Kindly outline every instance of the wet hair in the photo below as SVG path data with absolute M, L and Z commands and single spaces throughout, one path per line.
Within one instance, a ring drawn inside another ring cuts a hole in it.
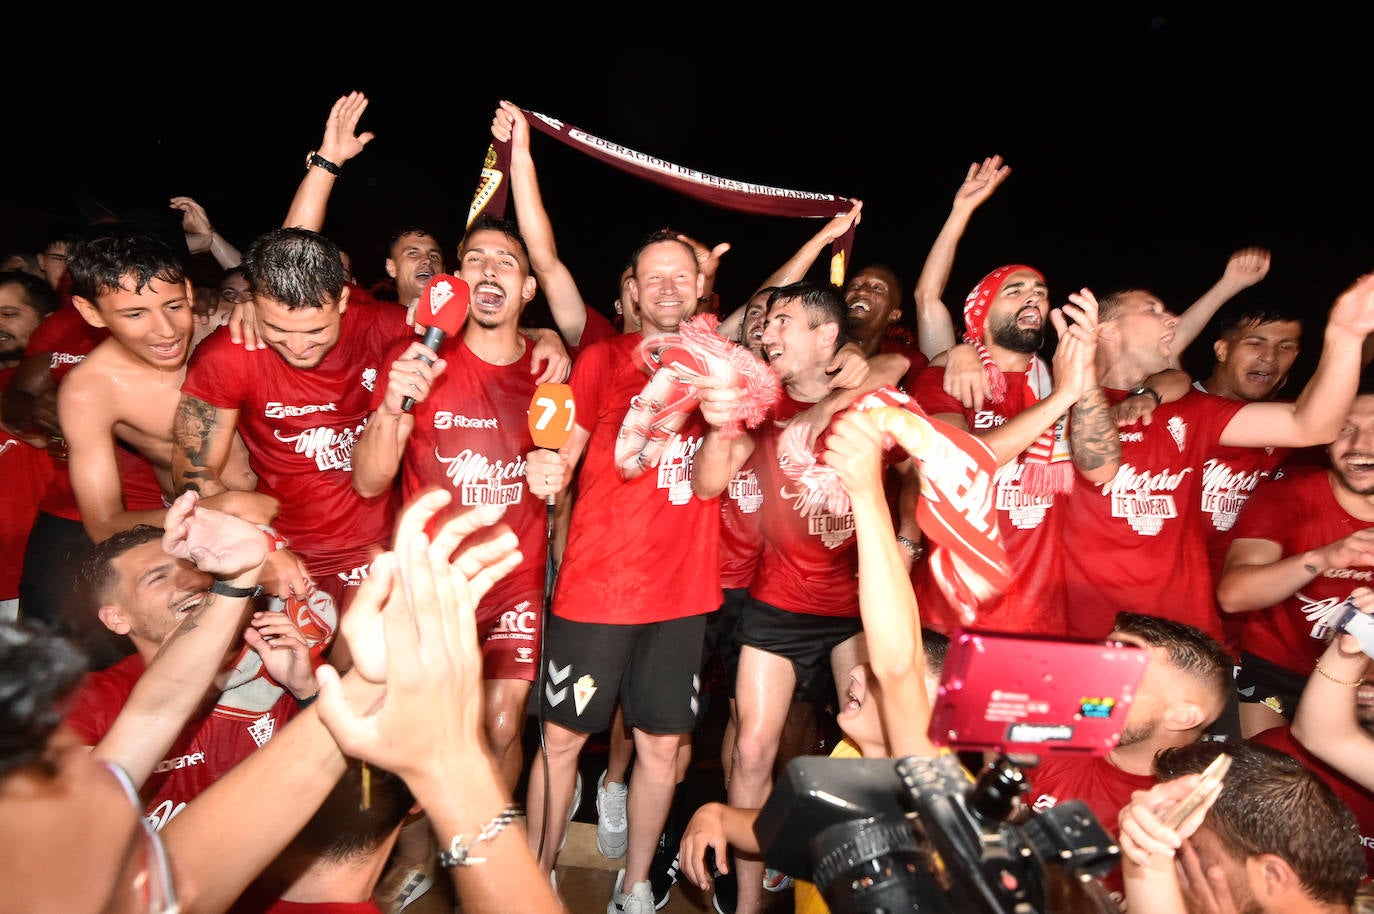
M 1323 903 L 1351 905 L 1366 868 L 1357 819 L 1326 783 L 1296 759 L 1271 747 L 1242 740 L 1236 742 L 1202 741 L 1161 751 L 1154 759 L 1155 774 L 1163 781 L 1202 771 L 1222 751 L 1233 757 L 1217 800 L 1207 813 L 1204 824 L 1216 834 L 1226 852 L 1238 860 L 1265 854 L 1277 855 L 1291 867 L 1310 897 Z
M 388 239 L 386 247 L 388 258 L 398 242 L 409 235 L 426 236 L 434 239 L 438 244 L 438 237 L 428 229 L 414 224 L 406 224 L 397 228 Z
M 813 329 L 832 322 L 838 328 L 834 346 L 836 351 L 850 340 L 847 328 L 847 309 L 840 289 L 829 282 L 813 280 L 804 280 L 779 287 L 769 295 L 768 302 L 769 311 L 778 301 L 795 299 L 800 301 L 808 319 L 808 326 Z
M 414 803 L 413 795 L 400 776 L 374 765 L 367 765 L 370 782 L 370 803 L 367 809 L 361 809 L 363 762 L 352 758 L 343 776 L 287 849 L 287 855 L 338 861 L 365 855 L 382 843 L 404 819 Z
M 1280 322 L 1298 322 L 1301 331 L 1303 316 L 1291 307 L 1265 305 L 1245 307 L 1238 307 L 1233 305 L 1222 309 L 1216 318 L 1216 328 L 1215 339 L 1221 339 L 1240 334 L 1246 330 L 1266 324 Z
M 1098 296 L 1099 310 L 1099 323 L 1109 320 L 1115 319 L 1117 311 L 1124 306 L 1124 299 L 1132 293 L 1138 292 L 1153 296 L 1153 292 L 1145 288 L 1137 286 L 1129 286 L 1116 289 L 1102 296 Z
M 517 224 L 513 221 L 484 211 L 476 217 L 468 228 L 457 250 L 460 261 L 466 250 L 468 239 L 477 231 L 495 231 L 503 234 L 517 245 L 524 259 L 528 272 L 529 256 L 527 244 Z
M 75 594 L 81 617 L 87 617 L 103 603 L 106 596 L 115 583 L 116 573 L 113 564 L 114 560 L 136 547 L 163 537 L 164 528 L 146 524 L 138 524 L 133 527 L 116 533 L 94 546 L 83 560 L 76 577 Z
M 48 772 L 53 771 L 52 760 L 47 757 L 48 741 L 63 720 L 64 712 L 61 702 L 81 681 L 87 670 L 87 657 L 75 644 L 31 621 L 2 619 L 0 623 L 0 777 L 22 767 L 37 766 Z
M 1221 644 L 1209 635 L 1192 625 L 1151 615 L 1129 612 L 1119 612 L 1115 619 L 1114 630 L 1136 636 L 1152 647 L 1164 648 L 1169 664 L 1177 670 L 1191 676 L 1217 694 L 1221 702 L 1234 687 L 1233 674 L 1234 661 Z
M 345 274 L 338 246 L 322 234 L 302 228 L 276 228 L 258 237 L 249 248 L 243 260 L 244 274 L 255 295 L 270 299 L 289 311 L 307 308 L 323 308 L 339 300 L 345 285 Z
M 61 300 L 52 286 L 43 278 L 23 271 L 2 271 L 0 275 L 0 286 L 17 285 L 21 287 L 21 296 L 27 305 L 33 308 L 41 318 L 57 310 Z
M 157 234 L 123 223 L 108 223 L 71 243 L 68 248 L 67 269 L 71 282 L 70 293 L 96 304 L 100 295 L 120 289 L 126 280 L 133 279 L 133 291 L 140 292 L 154 279 L 173 284 L 183 283 L 186 275 L 185 267 L 174 249 Z

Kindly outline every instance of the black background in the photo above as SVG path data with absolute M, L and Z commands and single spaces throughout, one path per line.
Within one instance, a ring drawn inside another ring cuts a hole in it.
M 1045 271 L 1056 303 L 1079 287 L 1147 286 L 1180 311 L 1219 277 L 1229 253 L 1246 244 L 1271 247 L 1274 269 L 1246 298 L 1289 302 L 1309 318 L 1301 375 L 1319 350 L 1321 320 L 1335 295 L 1374 263 L 1370 242 L 1371 66 L 1365 16 L 1235 8 L 1205 14 L 1121 6 L 1068 14 L 1040 8 L 1011 14 L 967 4 L 935 14 L 917 7 L 846 6 L 823 12 L 790 9 L 787 25 L 727 20 L 730 9 L 681 6 L 569 10 L 566 25 L 530 7 L 291 9 L 291 23 L 253 14 L 188 29 L 179 18 L 80 20 L 64 6 L 43 11 L 48 31 L 14 29 L 0 130 L 4 247 L 28 243 L 51 224 L 110 212 L 173 221 L 166 199 L 184 193 L 204 204 L 219 232 L 241 248 L 281 220 L 334 99 L 355 88 L 371 99 L 361 125 L 378 136 L 336 184 L 325 231 L 351 253 L 363 284 L 381 280 L 386 239 L 403 223 L 431 227 L 451 260 L 478 177 L 496 101 L 503 97 L 634 149 L 716 176 L 861 198 L 865 205 L 852 263 L 889 262 L 909 290 L 969 163 L 998 152 L 1014 173 L 976 217 L 961 247 L 945 300 L 955 307 L 986 270 L 1006 262 L 1029 262 Z M 668 224 L 711 244 L 730 241 L 717 287 L 730 308 L 819 227 L 815 221 L 740 214 L 713 208 L 626 175 L 535 132 L 534 154 L 561 251 L 590 302 L 608 312 L 623 259 L 647 231 Z M 17 49 L 31 32 L 41 62 L 27 63 Z

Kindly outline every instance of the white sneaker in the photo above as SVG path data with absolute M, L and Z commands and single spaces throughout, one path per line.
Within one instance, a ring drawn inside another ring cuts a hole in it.
M 597 846 L 600 853 L 607 858 L 617 858 L 625 855 L 628 843 L 627 814 L 626 808 L 628 789 L 625 784 L 615 782 L 605 783 L 606 772 L 604 770 L 598 780 L 596 802 L 598 816 L 597 831 Z
M 622 867 L 618 873 L 612 898 L 607 908 L 607 914 L 652 914 L 655 910 L 654 899 L 650 882 L 646 880 L 633 884 L 628 894 L 621 891 L 625 876 L 625 871 Z
M 559 846 L 560 853 L 565 847 L 571 823 L 581 803 L 583 787 L 583 780 L 579 770 L 576 776 L 574 793 L 567 814 L 561 840 Z

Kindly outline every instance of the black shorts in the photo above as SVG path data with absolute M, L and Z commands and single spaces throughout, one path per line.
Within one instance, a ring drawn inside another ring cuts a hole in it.
M 734 665 L 727 670 L 732 697 L 737 676 L 739 648 L 747 645 L 791 660 L 796 682 L 793 699 L 810 702 L 822 708 L 834 697 L 834 678 L 829 656 L 834 647 L 863 630 L 860 617 L 836 617 L 793 612 L 751 598 L 740 612 L 735 631 Z
M 1242 651 L 1236 677 L 1236 685 L 1240 703 L 1260 703 L 1279 713 L 1288 720 L 1292 720 L 1300 697 L 1308 678 L 1256 656 Z
M 618 696 L 622 704 L 626 725 L 654 735 L 684 733 L 694 730 L 701 698 L 701 662 L 707 615 L 701 615 L 641 625 L 620 625 L 572 621 L 553 615 L 548 616 L 540 688 L 543 718 L 580 733 L 595 733 L 609 729 Z

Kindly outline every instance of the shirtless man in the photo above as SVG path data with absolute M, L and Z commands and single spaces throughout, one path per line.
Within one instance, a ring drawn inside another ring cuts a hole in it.
M 73 303 L 88 324 L 109 331 L 109 336 L 72 370 L 58 390 L 58 415 L 68 439 L 70 476 L 85 529 L 95 543 L 140 523 L 159 523 L 163 510 L 131 510 L 126 507 L 125 479 L 120 466 L 135 453 L 150 461 L 163 495 L 171 492 L 172 423 L 196 329 L 191 306 L 191 285 L 177 256 L 163 240 L 148 232 L 119 229 L 73 243 L 68 258 Z M 268 524 L 277 513 L 276 500 L 253 491 L 255 478 L 248 467 L 246 450 L 236 437 L 224 475 L 229 490 L 206 504 L 258 524 Z

